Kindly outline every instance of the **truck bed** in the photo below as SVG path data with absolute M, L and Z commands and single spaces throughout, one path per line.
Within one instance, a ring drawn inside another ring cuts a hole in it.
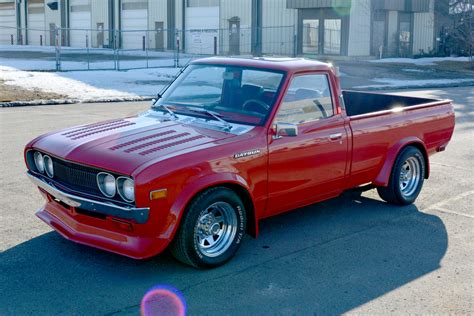
M 374 93 L 351 91 L 343 91 L 343 96 L 347 115 L 352 116 L 361 115 L 376 112 L 388 110 L 398 107 L 406 107 L 435 102 L 440 100 L 433 99 L 413 97 L 395 95 Z

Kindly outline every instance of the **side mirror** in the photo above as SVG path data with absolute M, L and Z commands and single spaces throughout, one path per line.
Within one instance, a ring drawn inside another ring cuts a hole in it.
M 294 137 L 298 135 L 298 127 L 296 124 L 286 123 L 277 123 L 275 126 L 275 133 L 276 133 L 273 137 L 274 139 L 278 139 L 283 137 L 286 136 L 290 137 Z

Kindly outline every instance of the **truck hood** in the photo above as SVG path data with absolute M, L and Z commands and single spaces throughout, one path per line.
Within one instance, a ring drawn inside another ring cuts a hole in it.
M 66 160 L 126 175 L 133 175 L 133 171 L 144 163 L 163 160 L 172 156 L 181 154 L 200 149 L 210 148 L 218 145 L 221 140 L 236 136 L 232 134 L 181 123 L 177 121 L 169 121 L 148 115 L 130 118 L 111 120 L 98 123 L 75 127 L 41 136 L 29 145 L 34 148 Z

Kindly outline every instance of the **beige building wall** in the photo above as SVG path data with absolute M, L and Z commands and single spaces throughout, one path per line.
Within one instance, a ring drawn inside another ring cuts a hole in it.
M 349 56 L 370 56 L 371 34 L 371 0 L 359 0 L 357 1 L 353 1 L 350 12 L 349 32 L 348 53 Z
M 286 0 L 262 0 L 262 51 L 264 54 L 270 52 L 275 55 L 282 55 L 291 56 L 295 50 L 295 37 L 297 30 L 297 9 L 286 9 Z

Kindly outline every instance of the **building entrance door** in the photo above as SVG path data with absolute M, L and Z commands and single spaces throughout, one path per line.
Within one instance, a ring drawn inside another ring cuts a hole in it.
M 303 54 L 314 55 L 339 55 L 347 53 L 348 17 L 342 17 L 333 10 L 324 8 L 326 9 L 300 9 L 300 15 L 298 31 L 299 48 L 299 52 Z
M 229 19 L 229 51 L 230 55 L 240 55 L 240 18 L 236 17 L 232 17 L 234 18 Z
M 164 49 L 164 22 L 155 22 L 155 46 L 156 50 L 161 51 L 165 50 Z

